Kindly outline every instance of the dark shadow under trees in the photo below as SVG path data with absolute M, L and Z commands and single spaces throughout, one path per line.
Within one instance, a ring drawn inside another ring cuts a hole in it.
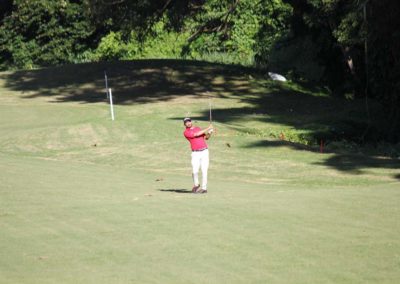
M 260 141 L 247 147 L 275 147 L 288 146 L 297 150 L 318 151 L 318 142 L 323 139 L 325 143 L 342 140 L 361 142 L 360 137 L 374 143 L 374 137 L 379 136 L 379 128 L 371 128 L 366 132 L 366 121 L 362 102 L 342 99 L 330 96 L 317 87 L 307 88 L 294 84 L 283 84 L 265 80 L 264 75 L 258 70 L 231 65 L 215 64 L 197 61 L 177 60 L 139 60 L 135 61 L 104 62 L 88 64 L 69 65 L 46 69 L 0 73 L 0 79 L 4 80 L 7 88 L 19 92 L 24 99 L 44 97 L 55 103 L 71 102 L 86 103 L 100 103 L 106 101 L 104 82 L 104 70 L 107 73 L 116 103 L 122 105 L 150 103 L 171 100 L 181 97 L 206 98 L 210 95 L 215 98 L 233 98 L 242 103 L 236 107 L 213 109 L 213 119 L 230 127 L 234 127 L 236 131 L 247 131 L 235 125 L 240 125 L 242 120 L 250 119 L 265 123 L 285 125 L 308 134 L 307 140 L 313 142 L 314 147 L 288 141 L 276 141 L 265 136 L 260 136 Z M 396 169 L 400 168 L 400 159 L 380 158 L 364 155 L 347 154 L 337 151 L 325 159 L 324 165 L 343 171 L 356 172 L 366 168 L 379 167 Z M 208 111 L 193 119 L 208 120 Z M 398 174 L 395 178 L 400 179 Z
M 195 61 L 177 60 L 138 60 L 134 61 L 126 61 L 106 62 L 72 65 L 67 65 L 45 69 L 10 72 L 0 74 L 0 79 L 5 79 L 7 88 L 21 92 L 23 98 L 50 97 L 52 102 L 69 102 L 92 103 L 105 102 L 105 94 L 104 71 L 107 72 L 109 85 L 112 89 L 116 104 L 146 103 L 171 100 L 180 96 L 202 96 L 206 91 L 219 88 L 225 92 L 236 92 L 238 86 L 234 81 L 243 79 L 243 73 L 258 72 L 254 69 Z M 222 77 L 224 82 L 216 84 L 211 83 L 218 77 Z

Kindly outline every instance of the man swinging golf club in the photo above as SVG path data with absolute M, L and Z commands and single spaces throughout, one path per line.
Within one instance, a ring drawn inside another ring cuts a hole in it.
M 186 128 L 184 132 L 184 136 L 190 143 L 191 148 L 192 152 L 191 156 L 192 172 L 193 181 L 194 185 L 192 189 L 192 193 L 207 193 L 207 174 L 209 163 L 209 154 L 208 147 L 205 141 L 209 139 L 213 131 L 213 128 L 211 122 L 208 127 L 202 130 L 201 128 L 193 126 L 191 119 L 192 118 L 186 117 L 183 121 Z M 202 172 L 202 181 L 201 188 L 200 190 L 199 175 L 199 171 L 200 167 Z

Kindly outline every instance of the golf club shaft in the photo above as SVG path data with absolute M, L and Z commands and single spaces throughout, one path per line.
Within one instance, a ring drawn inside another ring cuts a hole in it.
M 210 125 L 212 122 L 212 111 L 211 102 L 209 102 L 209 117 Z

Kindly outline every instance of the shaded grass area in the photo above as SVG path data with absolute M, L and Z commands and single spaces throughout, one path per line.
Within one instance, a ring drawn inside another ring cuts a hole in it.
M 226 123 L 238 122 L 248 115 L 257 115 L 256 120 L 261 122 L 287 125 L 294 129 L 291 140 L 304 143 L 317 143 L 321 140 L 327 141 L 348 140 L 358 142 L 376 142 L 384 136 L 379 129 L 384 123 L 368 124 L 363 102 L 340 99 L 329 96 L 325 89 L 313 86 L 303 87 L 292 83 L 282 84 L 265 80 L 261 70 L 230 65 L 214 64 L 198 61 L 176 60 L 137 60 L 133 61 L 107 62 L 92 64 L 68 65 L 55 68 L 5 73 L 1 76 L 7 89 L 23 92 L 23 98 L 48 97 L 54 102 L 67 102 L 71 101 L 85 103 L 103 102 L 105 97 L 103 72 L 107 71 L 110 80 L 109 85 L 113 88 L 115 103 L 122 104 L 143 103 L 169 101 L 176 98 L 190 96 L 198 98 L 221 98 L 236 99 L 242 104 L 235 107 L 216 109 L 216 120 Z M 381 109 L 372 102 L 371 115 L 379 116 Z M 380 121 L 375 116 L 373 121 Z M 288 137 L 292 133 L 286 133 Z
M 318 165 L 324 165 L 345 172 L 357 174 L 363 173 L 363 169 L 373 168 L 400 169 L 400 160 L 387 157 L 369 156 L 364 154 L 338 153 L 333 152 L 320 147 L 312 147 L 298 143 L 283 141 L 260 140 L 245 146 L 250 148 L 255 147 L 283 147 L 301 151 L 308 151 L 317 153 L 321 151 L 326 154 L 333 154 L 323 161 L 315 164 Z M 398 177 L 396 174 L 394 177 Z
M 22 92 L 24 98 L 47 97 L 54 102 L 77 102 L 86 103 L 103 102 L 105 97 L 103 72 L 107 71 L 110 85 L 113 89 L 116 103 L 121 104 L 143 103 L 168 101 L 185 96 L 192 96 L 198 98 L 235 98 L 242 104 L 235 107 L 216 109 L 216 120 L 223 122 L 234 122 L 252 114 L 258 115 L 257 120 L 262 122 L 287 125 L 299 131 L 308 132 L 303 141 L 314 143 L 323 139 L 327 141 L 345 139 L 359 142 L 374 141 L 382 136 L 377 125 L 368 125 L 363 101 L 352 101 L 330 97 L 325 89 L 313 86 L 303 87 L 292 83 L 284 84 L 276 83 L 266 80 L 260 70 L 230 65 L 214 64 L 198 61 L 176 60 L 137 60 L 133 61 L 105 62 L 92 64 L 68 65 L 54 68 L 4 73 L 0 76 L 5 82 L 5 88 Z M 372 115 L 378 114 L 381 109 L 372 102 Z
M 48 97 L 53 98 L 53 102 L 67 102 L 71 101 L 85 103 L 103 102 L 105 97 L 104 86 L 104 71 L 106 71 L 109 79 L 109 85 L 114 89 L 116 103 L 120 104 L 141 103 L 167 101 L 180 96 L 187 95 L 198 96 L 211 89 L 232 93 L 240 86 L 243 72 L 257 72 L 253 69 L 245 69 L 237 67 L 196 61 L 174 60 L 138 60 L 134 61 L 126 61 L 95 63 L 63 66 L 47 69 L 43 69 L 5 73 L 0 77 L 6 82 L 5 87 L 17 91 L 28 92 L 23 98 Z
M 197 121 L 204 122 L 208 120 L 208 101 L 213 103 L 213 118 L 219 130 L 227 135 L 223 145 L 230 145 L 235 136 L 256 137 L 255 141 L 242 146 L 248 149 L 252 147 L 258 148 L 285 147 L 292 149 L 318 151 L 318 146 L 322 140 L 327 152 L 335 155 L 326 159 L 322 164 L 341 171 L 379 167 L 399 169 L 399 160 L 377 158 L 371 154 L 385 154 L 389 156 L 396 156 L 396 148 L 370 151 L 371 155 L 357 155 L 360 149 L 356 144 L 334 144 L 339 140 L 373 140 L 369 135 L 377 135 L 378 129 L 365 125 L 364 101 L 350 101 L 329 96 L 324 89 L 309 86 L 306 88 L 292 83 L 282 84 L 269 81 L 254 69 L 195 61 L 173 60 L 139 60 L 138 61 L 108 62 L 90 64 L 70 65 L 46 69 L 0 73 L 0 82 L 6 92 L 11 92 L 9 97 L 29 99 L 43 99 L 47 102 L 91 104 L 105 102 L 103 71 L 107 72 L 117 106 L 130 106 L 167 103 L 157 109 L 158 115 L 156 124 L 164 125 L 163 119 L 169 119 L 178 122 L 185 116 L 190 115 Z M 141 107 L 149 112 L 144 114 L 139 111 L 120 111 L 132 117 L 122 123 L 134 123 L 132 118 L 143 119 L 150 113 L 154 113 L 154 109 Z M 128 141 L 138 139 L 133 132 L 127 132 L 121 129 L 113 133 Z M 106 131 L 100 123 L 91 131 L 93 144 L 102 131 Z M 143 125 L 153 128 L 153 122 L 148 123 L 143 121 Z M 67 129 L 57 135 L 69 135 Z M 353 161 L 346 165 L 342 163 L 345 159 Z M 119 151 L 110 147 L 109 151 Z M 365 158 L 375 162 L 365 162 Z M 107 113 L 102 108 L 103 116 Z M 82 135 L 85 130 L 78 130 Z M 276 141 L 283 138 L 283 143 Z M 179 115 L 174 115 L 176 109 Z M 120 127 L 130 127 L 126 124 Z

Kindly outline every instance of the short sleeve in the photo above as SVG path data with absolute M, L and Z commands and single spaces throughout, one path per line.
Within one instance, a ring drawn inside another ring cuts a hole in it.
M 193 131 L 186 131 L 185 130 L 184 135 L 187 139 L 191 139 L 195 138 L 194 133 Z

